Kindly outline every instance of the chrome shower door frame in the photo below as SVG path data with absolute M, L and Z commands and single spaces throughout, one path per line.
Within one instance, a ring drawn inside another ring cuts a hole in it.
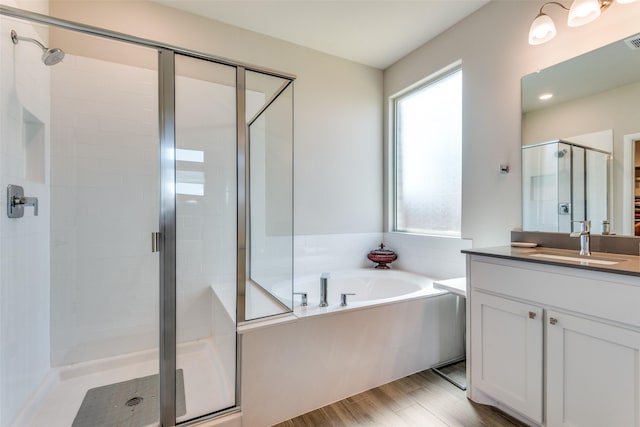
M 174 426 L 176 418 L 175 402 L 176 388 L 175 374 L 177 362 L 176 313 L 176 243 L 177 239 L 175 183 L 175 136 L 176 132 L 175 119 L 175 53 L 166 49 L 160 49 L 158 56 L 158 64 L 160 144 L 160 261 L 159 265 L 160 303 L 159 307 L 160 319 L 159 362 L 160 404 L 160 418 L 161 426 Z

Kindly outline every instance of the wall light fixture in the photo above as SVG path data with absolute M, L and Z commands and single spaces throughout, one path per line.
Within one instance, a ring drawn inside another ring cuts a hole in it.
M 553 1 L 544 3 L 540 9 L 539 13 L 534 20 L 531 25 L 529 33 L 529 44 L 534 45 L 542 44 L 554 38 L 557 32 L 554 22 L 548 15 L 543 12 L 544 7 L 551 4 L 559 6 L 568 11 L 568 18 L 567 22 L 568 26 L 573 27 L 584 25 L 593 21 L 599 17 L 602 11 L 606 10 L 613 2 L 613 0 L 574 0 L 572 4 L 569 8 L 558 2 Z M 614 0 L 621 4 L 631 3 L 637 0 Z

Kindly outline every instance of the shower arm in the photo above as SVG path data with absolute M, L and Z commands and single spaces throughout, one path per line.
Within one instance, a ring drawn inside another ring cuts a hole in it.
M 37 45 L 44 51 L 48 50 L 47 49 L 42 43 L 35 39 L 27 37 L 22 36 L 18 36 L 16 32 L 13 29 L 11 32 L 11 38 L 14 44 L 17 44 L 19 40 L 20 41 L 28 41 L 33 43 Z

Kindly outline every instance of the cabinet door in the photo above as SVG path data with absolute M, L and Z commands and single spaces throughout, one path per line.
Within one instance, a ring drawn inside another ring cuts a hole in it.
M 539 307 L 474 291 L 471 298 L 471 319 L 472 339 L 471 344 L 472 382 L 473 386 L 495 399 L 539 423 L 542 421 L 543 381 L 543 310 Z
M 547 423 L 548 427 L 561 426 L 599 427 L 604 426 L 629 427 L 640 427 L 640 332 L 562 313 L 547 311 L 547 344 Z

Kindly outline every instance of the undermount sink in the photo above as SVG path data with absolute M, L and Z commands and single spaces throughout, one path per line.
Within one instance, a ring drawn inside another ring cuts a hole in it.
M 620 259 L 608 259 L 596 258 L 584 256 L 574 256 L 562 255 L 543 253 L 534 253 L 530 255 L 532 257 L 550 259 L 561 261 L 567 261 L 578 262 L 584 264 L 614 265 L 626 260 Z

